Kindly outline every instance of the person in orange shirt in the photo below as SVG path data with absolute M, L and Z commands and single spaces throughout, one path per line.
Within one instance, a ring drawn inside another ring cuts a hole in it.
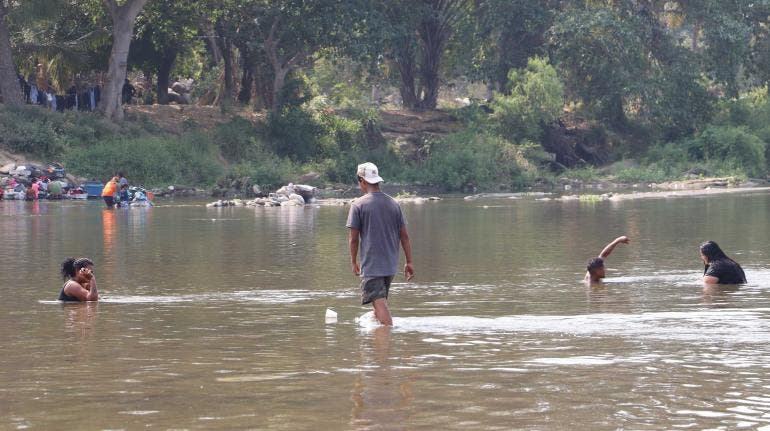
M 102 196 L 108 208 L 113 208 L 115 204 L 115 197 L 118 193 L 118 177 L 113 177 L 104 187 L 102 192 Z

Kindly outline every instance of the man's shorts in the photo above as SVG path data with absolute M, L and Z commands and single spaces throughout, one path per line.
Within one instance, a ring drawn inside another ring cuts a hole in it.
M 383 276 L 379 277 L 370 277 L 362 279 L 361 286 L 362 305 L 368 304 L 377 299 L 383 298 L 387 299 L 390 286 L 394 276 Z

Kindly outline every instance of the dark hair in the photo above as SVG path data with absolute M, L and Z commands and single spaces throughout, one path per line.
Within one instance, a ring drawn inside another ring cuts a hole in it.
M 72 257 L 68 257 L 62 262 L 61 267 L 61 273 L 64 279 L 75 277 L 77 272 L 81 269 L 87 266 L 94 266 L 93 262 L 88 258 L 82 258 L 76 259 Z
M 123 171 L 118 171 L 117 176 L 122 177 L 124 177 L 124 175 Z
M 725 258 L 729 259 L 727 255 L 723 251 L 716 242 L 710 240 L 705 242 L 700 245 L 700 252 L 707 258 L 709 262 L 716 260 Z
M 706 273 L 711 263 L 715 261 L 724 259 L 733 262 L 737 266 L 740 271 L 744 283 L 746 278 L 743 270 L 738 263 L 731 258 L 726 255 L 716 242 L 710 240 L 705 242 L 700 245 L 700 252 L 707 258 L 708 262 L 704 268 L 704 276 Z
M 586 269 L 590 272 L 593 270 L 601 268 L 604 266 L 604 262 L 603 258 L 599 257 L 594 257 L 596 258 L 592 258 L 588 261 Z

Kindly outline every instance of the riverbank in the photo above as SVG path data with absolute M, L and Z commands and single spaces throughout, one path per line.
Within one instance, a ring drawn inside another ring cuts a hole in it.
M 526 192 L 508 193 L 482 193 L 464 196 L 464 200 L 491 199 L 516 199 L 528 197 L 541 201 L 578 201 L 587 202 L 610 201 L 621 201 L 645 199 L 691 197 L 743 193 L 755 193 L 770 192 L 770 182 L 763 180 L 740 181 L 733 177 L 720 177 L 716 178 L 703 178 L 660 183 L 628 184 L 605 181 L 582 184 L 581 188 L 567 185 L 560 188 L 531 190 Z
M 487 192 L 543 191 L 567 194 L 688 188 L 731 187 L 745 183 L 746 174 L 739 165 L 723 164 L 716 168 L 706 163 L 694 167 L 680 159 L 676 168 L 662 169 L 653 161 L 623 160 L 601 168 L 591 167 L 553 172 L 548 166 L 543 149 L 535 145 L 519 145 L 460 121 L 449 112 L 434 112 L 429 115 L 402 115 L 398 112 L 350 113 L 304 111 L 291 114 L 298 117 L 274 118 L 242 111 L 227 113 L 208 107 L 143 107 L 143 111 L 131 112 L 130 119 L 121 125 L 112 124 L 91 113 L 55 112 L 30 107 L 11 109 L 0 106 L 0 165 L 32 163 L 40 167 L 56 161 L 66 169 L 69 183 L 81 184 L 87 179 L 105 181 L 118 171 L 124 171 L 131 182 L 153 191 L 156 196 L 187 196 L 248 199 L 268 194 L 290 183 L 311 185 L 318 188 L 320 198 L 352 198 L 359 194 L 350 177 L 362 160 L 374 161 L 385 175 L 387 192 L 428 196 L 444 194 L 471 194 Z M 308 139 L 313 141 L 312 148 L 296 147 Z M 286 122 L 292 119 L 306 122 L 295 127 Z M 314 136 L 304 135 L 310 129 Z

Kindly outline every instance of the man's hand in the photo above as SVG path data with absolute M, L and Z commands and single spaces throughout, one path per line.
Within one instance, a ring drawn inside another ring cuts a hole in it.
M 359 264 L 354 262 L 353 264 L 352 262 L 352 270 L 355 276 L 360 276 L 360 268 Z
M 414 277 L 414 271 L 413 267 L 411 263 L 406 263 L 404 267 L 404 276 L 408 282 L 409 281 Z
M 626 236 L 620 236 L 615 239 L 604 248 L 599 255 L 600 258 L 605 259 L 608 257 L 616 246 L 621 243 L 626 244 L 630 243 L 630 239 Z

